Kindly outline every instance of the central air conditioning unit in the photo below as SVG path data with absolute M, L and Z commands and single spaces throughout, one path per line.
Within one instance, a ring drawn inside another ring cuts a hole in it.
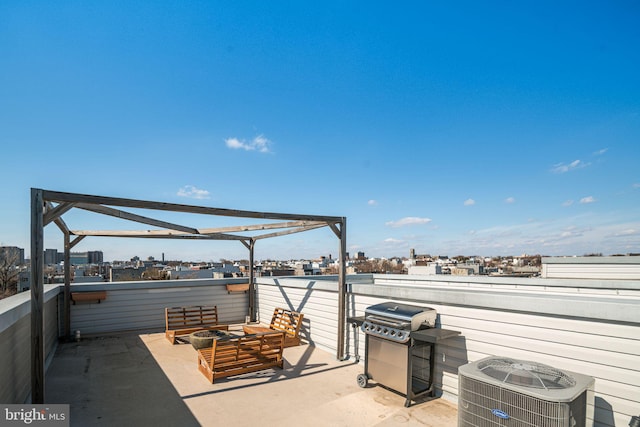
M 492 427 L 496 426 L 521 427 L 581 427 L 593 425 L 594 403 L 594 378 L 573 372 L 563 371 L 536 362 L 499 357 L 489 357 L 459 367 L 458 412 L 458 427 Z

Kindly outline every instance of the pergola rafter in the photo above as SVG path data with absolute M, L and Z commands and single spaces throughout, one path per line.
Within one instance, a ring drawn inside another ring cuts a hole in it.
M 346 269 L 346 217 L 310 215 L 240 210 L 90 195 L 53 191 L 31 188 L 31 266 L 32 276 L 31 299 L 32 367 L 32 403 L 44 403 L 44 330 L 43 301 L 44 265 L 43 261 L 44 245 L 43 241 L 44 227 L 53 221 L 64 235 L 64 254 L 65 286 L 64 296 L 65 336 L 70 337 L 70 249 L 87 237 L 110 237 L 209 240 L 233 240 L 241 242 L 249 251 L 250 272 L 249 315 L 252 320 L 256 320 L 256 291 L 253 267 L 255 242 L 259 240 L 308 231 L 328 226 L 340 241 L 339 254 L 340 269 L 339 274 L 339 290 L 337 358 L 344 359 L 344 342 L 346 318 Z M 212 217 L 228 217 L 280 221 L 267 223 L 213 228 L 197 228 L 174 223 L 126 211 L 120 208 L 127 208 L 204 215 Z M 157 227 L 151 230 L 71 230 L 60 216 L 74 208 L 127 221 Z

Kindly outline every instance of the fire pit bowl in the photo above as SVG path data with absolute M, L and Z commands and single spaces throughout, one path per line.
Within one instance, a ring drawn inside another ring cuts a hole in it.
M 229 332 L 222 330 L 202 330 L 191 333 L 189 336 L 189 341 L 196 350 L 212 346 L 214 339 L 224 338 L 229 336 Z

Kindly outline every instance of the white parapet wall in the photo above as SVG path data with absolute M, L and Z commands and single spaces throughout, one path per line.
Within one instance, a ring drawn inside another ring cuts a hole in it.
M 1 300 L 0 302 L 0 402 L 16 404 L 26 403 L 30 402 L 31 383 L 31 301 L 29 292 L 24 292 Z M 59 285 L 45 285 L 44 290 L 45 356 L 48 363 L 53 356 L 58 342 L 58 321 L 57 298 L 59 291 Z
M 593 279 L 622 280 L 640 280 L 640 256 L 618 256 L 596 257 L 586 257 L 543 257 L 541 275 L 545 278 L 569 278 L 593 280 Z

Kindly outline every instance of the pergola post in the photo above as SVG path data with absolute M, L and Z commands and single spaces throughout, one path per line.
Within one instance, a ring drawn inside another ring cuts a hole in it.
M 42 190 L 31 188 L 31 195 L 31 310 L 31 398 L 33 404 L 43 404 L 45 386 L 44 379 L 45 357 L 43 304 L 44 294 L 43 290 L 44 280 L 44 270 L 43 215 L 44 203 Z
M 255 239 L 251 239 L 249 247 L 249 283 L 250 281 L 249 290 L 249 311 L 250 321 L 255 322 L 257 319 L 257 309 L 256 304 L 257 290 L 255 282 L 254 261 L 254 253 Z
M 70 312 L 71 308 L 70 306 L 71 302 L 70 287 L 71 277 L 70 254 L 71 245 L 70 240 L 70 234 L 66 231 L 64 234 L 64 302 L 64 333 L 65 339 L 70 339 L 71 335 L 70 324 Z

